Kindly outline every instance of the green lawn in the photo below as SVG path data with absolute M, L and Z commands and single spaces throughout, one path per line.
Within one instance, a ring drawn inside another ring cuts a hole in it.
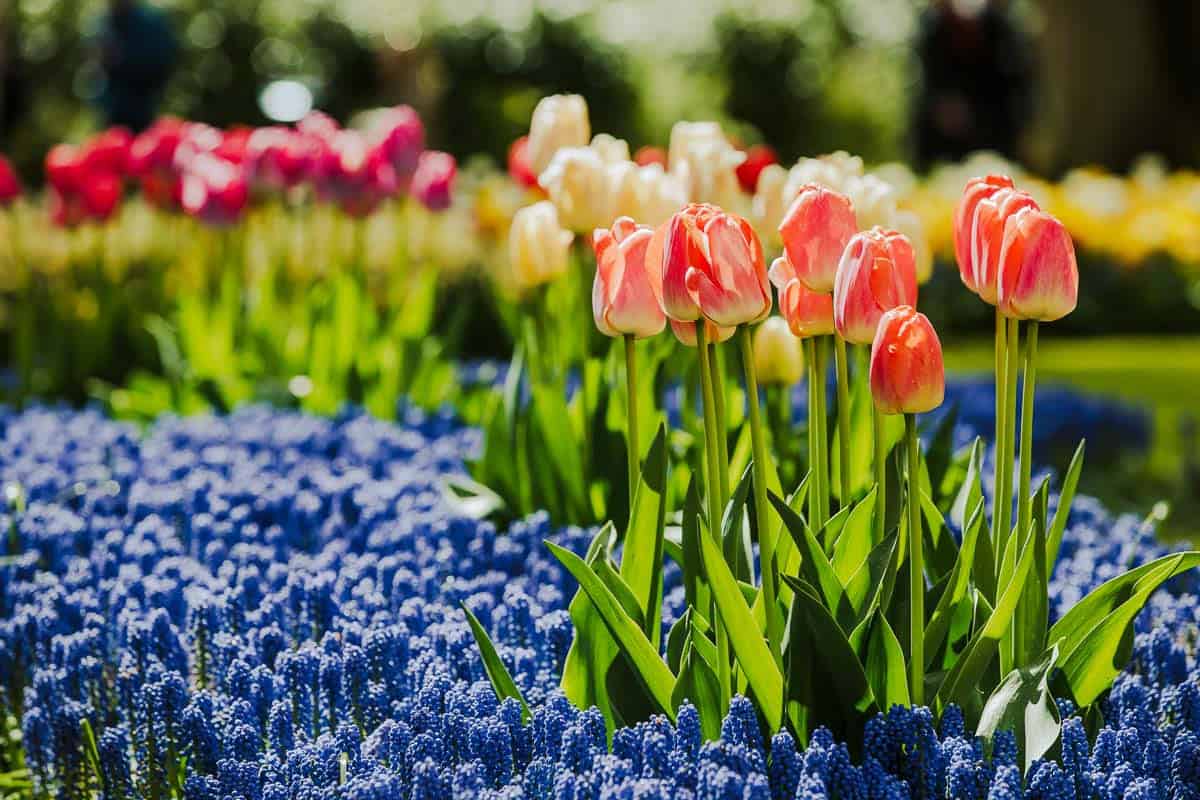
M 1181 425 L 1186 415 L 1194 419 L 1200 414 L 1200 336 L 1138 337 L 1055 338 L 1052 325 L 1043 326 L 1039 342 L 1038 381 L 1051 381 L 1142 405 L 1152 410 L 1154 421 L 1154 442 L 1148 459 L 1130 459 L 1115 472 L 1099 475 L 1085 466 L 1085 489 L 1100 494 L 1115 507 L 1147 513 L 1158 499 L 1167 499 L 1173 507 L 1167 529 L 1170 534 L 1191 536 L 1200 526 L 1189 530 L 1200 511 L 1200 499 L 1184 479 L 1185 454 L 1190 446 L 1184 443 Z M 991 340 L 980 340 L 946 346 L 945 357 L 948 372 L 991 372 L 993 353 Z

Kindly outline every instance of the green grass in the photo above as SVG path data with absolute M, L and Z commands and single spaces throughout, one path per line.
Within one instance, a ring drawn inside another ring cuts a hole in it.
M 1158 500 L 1166 499 L 1172 510 L 1163 530 L 1167 535 L 1200 539 L 1200 526 L 1191 521 L 1200 517 L 1200 501 L 1196 488 L 1197 453 L 1195 440 L 1186 441 L 1184 419 L 1195 421 L 1200 413 L 1200 336 L 1055 338 L 1053 325 L 1043 326 L 1039 342 L 1038 381 L 1064 384 L 1089 392 L 1119 399 L 1146 407 L 1153 415 L 1153 444 L 1146 458 L 1127 458 L 1114 468 L 1095 469 L 1085 465 L 1083 490 L 1099 495 L 1115 508 L 1147 514 Z M 991 340 L 977 340 L 949 345 L 945 351 L 946 368 L 951 372 L 991 372 L 993 353 Z

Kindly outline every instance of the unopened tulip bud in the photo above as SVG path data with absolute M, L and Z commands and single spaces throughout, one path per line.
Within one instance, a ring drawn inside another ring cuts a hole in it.
M 944 370 L 942 350 L 937 334 L 927 317 L 908 305 L 901 305 L 886 312 L 881 318 L 872 344 L 870 368 L 870 381 L 875 407 L 883 414 L 914 414 L 928 412 L 940 406 L 944 398 Z
M 85 176 L 82 181 L 80 191 L 84 211 L 87 217 L 96 221 L 104 221 L 110 218 L 116 210 L 122 198 L 123 190 L 121 178 L 115 173 L 103 171 Z
M 773 384 L 790 385 L 799 381 L 804 374 L 804 357 L 800 339 L 793 335 L 786 320 L 778 316 L 770 316 L 756 329 L 753 340 L 753 354 L 757 379 L 760 384 Z
M 786 255 L 800 281 L 811 290 L 826 293 L 833 290 L 839 263 L 848 242 L 858 229 L 854 207 L 846 196 L 822 186 L 811 184 L 802 188 L 784 216 L 779 228 Z
M 456 161 L 452 155 L 438 151 L 427 151 L 421 154 L 412 178 L 411 191 L 413 196 L 424 206 L 431 211 L 443 211 L 450 206 L 457 169 Z
M 555 206 L 547 200 L 520 209 L 513 217 L 509 240 L 510 261 L 514 282 L 519 290 L 523 292 L 552 281 L 566 273 L 568 262 L 568 250 L 574 235 L 560 226 Z
M 589 147 L 559 149 L 548 167 L 539 177 L 539 182 L 557 209 L 561 223 L 570 230 L 579 233 L 588 232 L 611 223 L 608 177 L 603 160 Z
M 615 221 L 610 229 L 598 229 L 594 232 L 593 241 L 597 267 L 592 294 L 594 319 L 598 329 L 607 336 L 630 334 L 640 338 L 656 335 L 665 328 L 665 317 L 653 292 L 650 278 L 647 272 L 646 253 L 652 234 L 651 227 L 638 225 L 629 217 L 621 217 Z
M 1038 209 L 1037 203 L 1028 194 L 1012 189 L 1000 189 L 977 203 L 972 233 L 972 262 L 974 270 L 975 290 L 982 300 L 996 306 L 998 290 L 997 286 L 1000 257 L 1007 220 L 1024 208 Z
M 1003 188 L 1013 188 L 1012 179 L 1002 175 L 988 175 L 973 178 L 967 183 L 954 214 L 954 241 L 956 258 L 962 282 L 973 292 L 978 292 L 975 280 L 976 270 L 973 258 L 972 241 L 976 208 L 981 201 Z
M 581 95 L 553 95 L 542 98 L 536 106 L 532 116 L 526 152 L 530 167 L 535 174 L 541 175 L 549 166 L 556 153 L 563 148 L 578 148 L 587 146 L 591 135 L 587 104 Z
M 423 124 L 419 114 L 409 105 L 401 105 L 383 111 L 378 122 L 378 145 L 382 154 L 386 158 L 402 181 L 413 175 L 416 170 L 425 145 L 425 134 Z
M 769 272 L 770 281 L 777 287 L 781 314 L 795 337 L 806 338 L 834 333 L 833 297 L 831 293 L 815 292 L 805 286 L 797 277 L 786 256 L 775 259 Z
M 914 250 L 908 240 L 900 234 L 876 228 L 856 235 L 848 243 L 838 268 L 834 289 L 834 320 L 838 332 L 848 343 L 865 344 L 872 342 L 881 317 L 887 311 L 898 306 L 915 304 L 917 293 Z
M 678 122 L 672 129 L 668 154 L 671 173 L 680 176 L 687 188 L 688 199 L 694 202 L 707 202 L 732 207 L 740 201 L 742 194 L 735 169 L 744 161 L 745 155 L 733 147 L 716 122 Z
M 998 302 L 1002 313 L 1012 318 L 1053 322 L 1076 309 L 1079 276 L 1072 238 L 1061 222 L 1049 214 L 1033 208 L 1024 208 L 1006 221 L 1003 244 L 1000 256 Z

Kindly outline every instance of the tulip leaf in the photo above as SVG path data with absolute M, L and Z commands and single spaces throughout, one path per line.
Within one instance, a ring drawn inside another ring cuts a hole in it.
M 753 551 L 750 536 L 746 508 L 752 480 L 752 466 L 748 465 L 741 476 L 723 513 L 721 524 L 721 540 L 726 562 L 731 568 L 735 576 L 742 581 L 753 581 Z
M 831 560 L 835 573 L 845 586 L 866 561 L 873 547 L 872 536 L 872 525 L 877 488 L 873 487 L 864 497 L 850 508 L 848 515 L 834 546 Z
M 564 662 L 561 686 L 565 696 L 579 708 L 598 707 L 605 717 L 610 731 L 617 722 L 608 694 L 606 676 L 618 653 L 617 646 L 585 590 L 580 587 L 567 608 L 575 630 L 575 635 Z M 606 562 L 615 532 L 612 523 L 607 523 L 594 538 L 586 555 L 587 564 Z
M 954 434 L 959 412 L 959 403 L 956 399 L 938 419 L 925 456 L 926 467 L 932 496 L 943 497 L 944 482 L 953 457 Z
M 924 550 L 925 560 L 925 570 L 934 582 L 939 581 L 951 571 L 957 559 L 958 547 L 949 531 L 942 513 L 926 491 L 922 490 L 920 494 L 923 521 L 926 528 L 924 532 L 926 546 Z
M 635 620 L 625 613 L 616 597 L 586 562 L 574 553 L 547 540 L 546 545 L 567 570 L 574 576 L 588 596 L 609 632 L 629 662 L 643 686 L 658 707 L 658 711 L 674 721 L 675 713 L 671 700 L 675 677 Z
M 689 482 L 682 512 L 681 541 L 683 557 L 683 578 L 687 600 L 690 606 L 698 608 L 707 608 L 709 604 L 707 583 L 704 577 L 699 543 L 700 537 L 706 535 L 702 521 L 702 506 L 697 482 L 694 475 Z
M 931 669 L 937 656 L 946 640 L 952 618 L 959 605 L 968 601 L 968 590 L 972 576 L 971 571 L 977 544 L 989 534 L 984 530 L 984 502 L 982 498 L 978 498 L 964 530 L 962 542 L 955 565 L 947 579 L 945 587 L 926 625 L 924 634 L 925 638 L 926 670 Z
M 718 677 L 712 666 L 698 654 L 690 638 L 684 646 L 678 677 L 672 691 L 671 701 L 676 709 L 689 699 L 695 707 L 700 718 L 701 731 L 705 740 L 714 741 L 720 738 L 722 715 L 722 703 Z
M 1033 531 L 1034 562 L 1021 599 L 1017 607 L 1013 629 L 1015 666 L 1026 666 L 1035 663 L 1041 656 L 1045 648 L 1049 613 L 1048 590 L 1049 577 L 1046 559 L 1046 510 L 1048 495 L 1048 481 L 1043 481 L 1031 501 L 1034 511 L 1032 523 Z
M 1006 676 L 988 698 L 981 713 L 976 735 L 990 742 L 996 733 L 1003 730 L 1011 730 L 1014 734 L 1023 757 L 1023 772 L 1028 773 L 1033 763 L 1047 754 L 1057 741 L 1061 730 L 1061 721 L 1057 706 L 1049 686 L 1049 676 L 1058 659 L 1058 648 L 1052 647 L 1040 661 L 1030 666 L 1015 669 Z
M 529 707 L 507 668 L 499 656 L 486 630 L 477 618 L 464 604 L 459 604 L 465 614 L 480 653 L 486 673 L 498 700 L 502 701 L 510 697 L 519 701 L 522 709 L 522 722 L 527 723 L 532 719 Z
M 1046 562 L 1051 573 L 1056 565 L 1059 551 L 1080 477 L 1085 453 L 1086 440 L 1081 440 L 1070 462 L 1059 493 L 1058 504 L 1053 520 L 1050 525 L 1046 543 Z
M 584 485 L 584 470 L 579 443 L 570 420 L 565 388 L 557 383 L 537 383 L 532 388 L 534 417 L 537 423 L 538 439 L 537 444 L 544 458 L 531 459 L 545 464 L 551 476 L 551 481 L 562 492 L 567 512 L 571 514 L 571 519 L 586 520 L 592 517 L 591 507 Z
M 863 666 L 879 708 L 890 708 L 894 705 L 910 706 L 910 696 L 907 675 L 907 663 L 900 644 L 884 613 L 877 609 L 872 618 L 866 637 L 866 653 Z
M 701 542 L 702 557 L 716 607 L 738 663 L 745 675 L 772 732 L 779 730 L 782 719 L 783 678 L 739 587 L 720 551 L 710 538 L 704 538 Z
M 787 673 L 786 699 L 788 718 L 801 735 L 818 724 L 828 727 L 838 739 L 851 740 L 877 707 L 870 683 L 860 661 L 842 629 L 821 600 L 818 592 L 809 582 L 790 576 L 783 577 L 794 592 L 784 656 Z
M 889 604 L 898 566 L 896 555 L 898 543 L 898 532 L 894 532 L 873 548 L 865 561 L 846 584 L 846 595 L 849 603 L 856 614 L 856 627 L 869 618 L 876 608 L 885 608 Z
M 795 542 L 802 556 L 801 567 L 801 576 L 811 584 L 819 587 L 828 607 L 836 610 L 841 618 L 846 601 L 844 588 L 823 549 L 804 519 L 776 494 L 772 493 L 768 497 L 784 521 L 784 525 Z
M 666 436 L 665 426 L 660 426 L 641 470 L 641 478 L 636 488 L 628 530 L 625 535 L 621 561 L 620 574 L 634 594 L 644 622 L 644 630 L 652 645 L 658 647 L 661 634 L 662 575 L 668 463 L 665 440 Z

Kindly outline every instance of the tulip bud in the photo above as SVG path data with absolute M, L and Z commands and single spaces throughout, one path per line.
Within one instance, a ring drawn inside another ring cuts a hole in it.
M 19 179 L 8 160 L 0 154 L 0 207 L 6 207 L 22 195 L 22 187 Z
M 1000 189 L 982 200 L 976 205 L 971 244 L 975 289 L 981 299 L 992 305 L 997 305 L 997 286 L 1000 252 L 1003 244 L 1006 221 L 1024 207 L 1037 209 L 1037 204 L 1028 194 L 1012 189 Z
M 838 268 L 834 289 L 834 318 L 837 331 L 846 341 L 855 344 L 866 344 L 872 342 L 882 314 L 898 305 L 915 305 L 917 295 L 914 251 L 907 239 L 900 234 L 876 228 L 856 235 L 848 243 Z
M 1059 220 L 1041 210 L 1026 207 L 1007 219 L 1002 248 L 999 258 L 998 302 L 1001 312 L 1011 318 L 1047 321 L 1060 319 L 1075 309 L 1078 295 L 1078 270 L 1071 236 Z
M 786 255 L 800 281 L 813 291 L 827 293 L 833 289 L 839 262 L 848 242 L 858 230 L 854 208 L 846 196 L 820 186 L 811 184 L 803 187 L 785 215 L 779 227 Z
M 875 407 L 883 414 L 912 414 L 928 412 L 940 406 L 944 398 L 944 369 L 941 345 L 936 332 L 927 317 L 908 305 L 900 305 L 882 315 L 872 344 L 870 367 L 870 381 Z
M 653 230 L 647 226 L 639 226 L 629 217 L 621 217 L 615 221 L 610 229 L 598 229 L 594 232 L 593 241 L 597 267 L 592 294 L 594 319 L 598 329 L 607 336 L 630 334 L 643 338 L 660 333 L 665 326 L 665 318 L 652 289 L 651 282 L 646 270 L 646 254 Z
M 756 329 L 753 340 L 753 354 L 757 379 L 762 384 L 773 384 L 790 385 L 799 381 L 804 373 L 804 358 L 800 339 L 796 338 L 789 329 L 789 324 L 780 316 L 770 316 Z
M 117 126 L 103 131 L 91 139 L 84 148 L 83 157 L 83 168 L 91 174 L 110 173 L 119 177 L 126 172 L 129 153 L 134 138 L 129 130 L 123 127 Z
M 438 151 L 425 151 L 420 157 L 412 178 L 411 191 L 413 196 L 430 211 L 443 211 L 451 205 L 453 187 L 457 171 L 456 161 L 452 155 Z
M 574 232 L 584 232 L 608 225 L 611 221 L 608 179 L 604 163 L 594 151 L 587 147 L 559 149 L 548 167 L 539 177 L 539 183 L 544 188 L 557 209 L 562 224 Z
M 509 175 L 520 185 L 526 188 L 538 188 L 538 180 L 537 175 L 532 169 L 528 160 L 528 136 L 523 136 L 513 141 L 508 151 L 507 166 Z
M 57 144 L 46 153 L 44 169 L 47 181 L 54 189 L 63 194 L 70 194 L 79 190 L 83 175 L 82 156 L 77 148 L 69 144 Z
M 633 161 L 608 164 L 606 170 L 609 180 L 610 214 L 614 216 L 628 216 L 642 223 L 654 226 L 660 225 L 686 204 L 684 189 L 676 177 L 668 174 L 657 164 L 639 167 Z
M 540 175 L 547 169 L 556 153 L 563 148 L 581 148 L 588 144 L 591 133 L 586 101 L 581 95 L 553 95 L 542 98 L 536 106 L 532 116 L 526 151 L 529 164 L 534 173 Z
M 117 208 L 122 198 L 123 190 L 121 179 L 116 173 L 101 171 L 94 174 L 88 174 L 81 180 L 80 189 L 83 210 L 87 217 L 96 221 L 104 221 L 110 218 Z
M 599 133 L 593 137 L 589 146 L 606 164 L 626 162 L 631 161 L 629 146 L 625 140 L 617 138 L 607 133 Z
M 382 112 L 378 125 L 378 145 L 382 154 L 402 180 L 412 175 L 418 167 L 419 160 L 424 150 L 425 136 L 423 124 L 419 114 L 409 105 L 400 105 Z
M 784 189 L 784 195 L 789 201 L 797 195 L 802 187 L 809 184 L 816 184 L 841 193 L 847 193 L 847 188 L 854 178 L 862 176 L 864 165 L 860 157 L 850 155 L 843 150 L 816 158 L 802 158 L 789 171 L 788 180 Z
M 962 282 L 973 292 L 978 292 L 975 280 L 976 269 L 974 264 L 972 246 L 975 214 L 977 205 L 983 200 L 1003 188 L 1013 188 L 1012 179 L 998 174 L 972 178 L 967 183 L 955 212 L 954 221 L 954 241 L 956 258 Z
M 555 206 L 547 201 L 542 201 L 520 209 L 513 217 L 509 240 L 510 261 L 515 284 L 519 290 L 523 292 L 552 281 L 566 273 L 568 262 L 568 250 L 574 235 L 560 226 Z
M 896 191 L 892 186 L 875 175 L 868 174 L 860 176 L 853 176 L 846 179 L 844 193 L 850 200 L 854 209 L 859 229 L 867 230 L 873 227 L 891 228 L 895 227 L 895 218 L 898 212 Z
M 757 191 L 760 175 L 766 167 L 778 164 L 778 158 L 773 148 L 762 144 L 751 146 L 745 153 L 745 160 L 736 169 L 736 174 L 743 191 L 749 194 L 753 194 Z
M 769 271 L 770 280 L 778 289 L 780 311 L 795 337 L 805 338 L 833 333 L 835 329 L 833 315 L 833 294 L 812 291 L 801 282 L 786 257 L 778 257 Z
M 733 147 L 715 122 L 679 122 L 672 128 L 668 158 L 671 172 L 679 176 L 687 188 L 688 199 L 694 202 L 709 202 L 730 207 L 740 201 L 741 193 L 736 172 L 736 167 L 744 161 L 745 155 Z

